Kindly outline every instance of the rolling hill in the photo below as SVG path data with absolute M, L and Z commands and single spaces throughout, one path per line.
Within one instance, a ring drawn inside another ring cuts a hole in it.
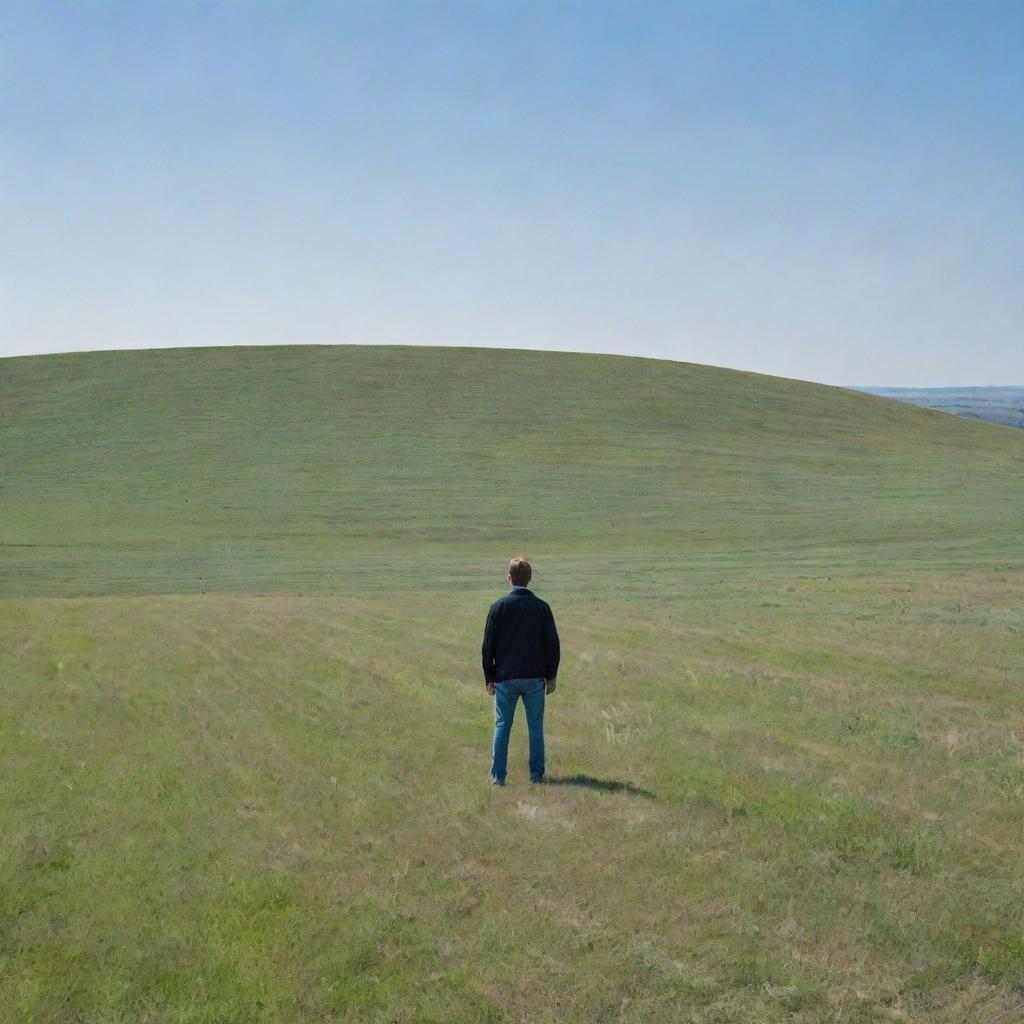
M 0 360 L 0 1020 L 15 1022 L 639 1022 L 1007 1024 L 1024 1016 L 1024 698 L 1023 434 L 843 389 L 682 363 L 562 353 L 396 347 L 278 347 L 95 353 Z M 547 712 L 549 786 L 526 783 L 524 723 L 514 727 L 507 788 L 487 786 L 492 712 L 477 663 L 484 613 L 502 589 L 505 559 L 521 551 L 535 563 L 535 587 L 555 608 L 564 664 Z
M 1024 443 L 986 428 L 841 389 L 702 366 L 622 357 L 464 349 L 304 347 L 97 353 L 5 360 L 0 366 L 4 458 L 0 510 L 4 564 L 0 593 L 57 595 L 220 591 L 331 592 L 477 581 L 498 553 L 526 547 L 569 586 L 585 576 L 593 554 L 643 565 L 637 586 L 645 592 L 652 567 L 669 585 L 675 572 L 718 572 L 722 564 L 786 573 L 798 566 L 906 563 L 910 566 L 998 564 L 1017 550 Z

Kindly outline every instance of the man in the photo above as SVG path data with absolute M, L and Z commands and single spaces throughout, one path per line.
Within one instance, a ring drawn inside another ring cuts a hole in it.
M 487 617 L 482 646 L 482 659 L 487 693 L 495 697 L 495 726 L 491 775 L 492 785 L 505 785 L 509 736 L 518 699 L 523 697 L 529 736 L 529 766 L 531 782 L 542 783 L 545 769 L 543 727 L 545 696 L 554 692 L 560 657 L 559 639 L 550 606 L 527 588 L 533 574 L 530 564 L 521 558 L 513 558 L 506 573 L 511 592 L 491 605 Z

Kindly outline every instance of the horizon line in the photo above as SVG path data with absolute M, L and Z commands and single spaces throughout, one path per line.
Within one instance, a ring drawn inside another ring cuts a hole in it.
M 807 378 L 795 377 L 738 367 L 660 356 L 603 351 L 599 350 L 539 348 L 508 346 L 400 343 L 396 342 L 225 342 L 214 344 L 156 344 L 147 346 L 73 349 L 0 355 L 0 362 L 8 360 L 113 353 L 123 352 L 127 354 L 154 351 L 173 351 L 239 348 L 392 348 L 544 353 L 563 355 L 607 356 L 625 359 L 663 362 L 736 372 L 858 391 L 879 388 L 891 390 L 935 391 L 953 389 L 1024 389 L 1024 384 L 1010 384 L 1004 383 L 921 385 L 915 384 L 836 384 Z

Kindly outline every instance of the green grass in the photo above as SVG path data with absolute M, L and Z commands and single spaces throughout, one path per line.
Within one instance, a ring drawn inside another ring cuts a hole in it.
M 1008 1024 L 1024 1019 L 1024 616 L 1020 533 L 1024 488 L 1024 434 L 839 389 L 686 364 L 552 353 L 371 347 L 173 350 L 0 360 L 0 1021 L 71 1024 L 369 1021 L 891 1022 Z M 547 717 L 550 787 L 527 784 L 524 724 L 515 726 L 508 787 L 486 785 L 491 716 L 477 660 L 485 610 L 501 590 L 504 558 L 521 550 L 536 563 L 536 587 L 555 607 L 565 659 Z

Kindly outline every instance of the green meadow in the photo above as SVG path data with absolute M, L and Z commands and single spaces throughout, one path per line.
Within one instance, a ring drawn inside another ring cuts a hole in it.
M 5 1024 L 283 1024 L 295 1022 L 579 1022 L 1020 1024 L 1024 1007 L 1024 432 L 834 387 L 682 363 L 605 356 L 481 349 L 311 346 L 100 353 L 0 359 L 0 1020 Z M 564 658 L 546 718 L 549 786 L 527 783 L 525 721 L 514 727 L 507 787 L 487 784 L 493 708 L 484 690 L 478 651 L 487 607 L 503 590 L 507 557 L 522 553 L 535 564 L 534 588 L 554 607 Z

